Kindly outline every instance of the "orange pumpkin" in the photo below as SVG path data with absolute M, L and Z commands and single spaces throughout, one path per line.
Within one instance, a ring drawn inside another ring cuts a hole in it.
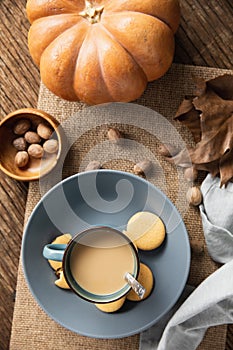
M 34 61 L 40 68 L 42 82 L 55 94 L 70 101 L 80 100 L 90 104 L 96 104 L 115 101 L 122 102 L 129 102 L 139 97 L 145 89 L 148 81 L 152 81 L 164 75 L 172 63 L 174 52 L 174 34 L 178 28 L 180 17 L 180 10 L 178 0 L 43 0 L 27 0 L 27 13 L 31 26 L 29 33 L 29 51 Z

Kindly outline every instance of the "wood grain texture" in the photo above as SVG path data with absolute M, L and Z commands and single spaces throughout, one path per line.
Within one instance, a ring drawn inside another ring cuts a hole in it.
M 20 251 L 21 239 L 23 227 L 24 215 L 24 211 L 27 194 L 27 185 L 13 180 L 2 174 L 1 173 L 0 184 L 0 221 L 1 225 L 0 230 L 0 254 L 1 258 L 0 269 L 0 315 L 1 319 L 0 336 L 0 349 L 7 349 L 8 345 L 11 328 L 11 321 L 13 312 L 15 293 L 17 269 Z
M 233 36 L 232 20 L 233 16 L 233 0 L 181 0 L 182 17 L 180 26 L 176 35 L 176 52 L 174 61 L 178 63 L 198 65 L 232 69 L 233 55 L 233 48 L 232 44 Z M 36 107 L 40 80 L 38 68 L 33 63 L 27 48 L 27 34 L 29 26 L 25 10 L 26 0 L 1 0 L 0 4 L 1 14 L 1 20 L 0 27 L 1 31 L 0 42 L 1 47 L 0 70 L 1 83 L 0 98 L 0 114 L 1 118 L 15 109 L 26 107 Z M 17 271 L 23 226 L 24 213 L 27 193 L 27 185 L 13 180 L 0 173 L 0 252 L 1 256 L 0 271 L 0 316 L 1 320 L 0 335 L 0 350 L 8 350 L 13 310 Z M 233 349 L 233 329 L 231 325 L 228 330 L 226 350 Z
M 175 61 L 180 63 L 197 65 L 232 69 L 233 55 L 233 47 L 232 43 L 233 37 L 233 26 L 232 22 L 233 10 L 233 4 L 232 0 L 181 0 L 181 7 L 182 15 L 181 24 L 177 32 L 176 51 Z

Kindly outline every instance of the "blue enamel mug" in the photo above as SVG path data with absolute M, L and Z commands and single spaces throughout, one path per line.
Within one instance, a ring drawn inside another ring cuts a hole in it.
M 82 298 L 90 302 L 99 303 L 107 303 L 115 301 L 126 295 L 130 291 L 131 286 L 125 276 L 130 275 L 135 281 L 139 272 L 139 259 L 137 251 L 132 241 L 123 233 L 113 228 L 104 226 L 98 226 L 86 230 L 74 236 L 68 244 L 49 244 L 44 247 L 43 252 L 43 256 L 49 260 L 62 261 L 62 266 L 65 278 L 72 291 Z

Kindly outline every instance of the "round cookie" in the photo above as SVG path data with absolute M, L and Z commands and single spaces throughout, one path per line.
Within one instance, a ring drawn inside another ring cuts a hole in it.
M 56 238 L 52 243 L 53 244 L 65 244 L 69 243 L 69 242 L 72 238 L 71 234 L 67 233 L 62 235 L 61 235 L 57 237 Z M 62 262 L 52 260 L 48 260 L 49 263 L 51 267 L 55 270 L 57 270 L 62 267 Z
M 137 247 L 142 250 L 151 250 L 156 248 L 161 245 L 165 238 L 165 227 L 162 221 L 156 214 L 149 212 L 139 212 L 133 215 L 129 220 L 127 224 L 127 233 L 129 237 L 133 240 Z
M 113 302 L 101 304 L 96 303 L 95 306 L 100 310 L 107 313 L 110 313 L 118 311 L 123 305 L 125 301 L 126 297 L 123 297 Z
M 64 276 L 64 274 L 62 270 L 60 270 L 57 274 L 59 278 L 55 281 L 55 285 L 56 285 L 61 288 L 64 289 L 70 289 L 69 285 L 68 285 Z
M 141 300 L 139 297 L 131 288 L 131 291 L 128 293 L 126 298 L 131 301 L 140 301 L 146 299 L 150 294 L 153 288 L 154 283 L 154 279 L 153 274 L 151 270 L 148 266 L 143 263 L 140 263 L 140 265 L 139 274 L 137 279 L 140 284 L 146 289 L 146 291 L 143 298 Z
M 123 230 L 122 233 L 123 233 L 129 237 L 130 239 L 130 234 L 125 230 Z M 137 252 L 138 252 L 138 248 L 136 244 L 135 245 L 135 241 L 134 243 L 132 239 L 132 242 Z

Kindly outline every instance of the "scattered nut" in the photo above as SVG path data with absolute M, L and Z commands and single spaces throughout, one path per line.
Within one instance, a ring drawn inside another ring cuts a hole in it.
M 198 172 L 196 168 L 192 167 L 188 167 L 190 168 L 186 168 L 184 171 L 184 177 L 188 182 L 192 182 L 196 180 L 198 176 Z
M 202 201 L 202 194 L 200 190 L 197 186 L 192 186 L 194 187 L 190 187 L 187 192 L 186 195 L 187 200 L 189 203 L 190 204 L 194 206 L 198 206 Z
M 85 171 L 89 171 L 99 169 L 101 168 L 101 165 L 99 161 L 93 161 L 89 162 L 89 163 L 85 169 Z
M 50 140 L 45 141 L 43 145 L 44 151 L 50 154 L 55 153 L 57 152 L 58 148 L 58 141 L 54 139 L 50 139 Z
M 200 254 L 204 252 L 204 246 L 203 242 L 198 241 L 197 239 L 194 239 L 190 241 L 190 245 L 193 252 L 199 254 Z
M 38 126 L 32 124 L 30 120 L 25 118 L 26 119 L 18 119 L 12 127 L 13 132 L 17 135 L 23 135 L 20 137 L 15 138 L 12 142 L 12 144 L 18 152 L 15 157 L 15 163 L 19 168 L 23 168 L 28 164 L 30 157 L 39 159 L 43 157 L 44 152 L 51 153 L 57 152 L 58 148 L 58 141 L 54 139 L 48 140 L 53 133 L 53 129 L 45 122 L 41 122 Z M 33 131 L 37 127 L 37 132 Z
M 152 163 L 152 162 L 146 159 L 144 160 L 143 160 L 137 163 L 134 167 L 134 173 L 137 175 L 141 175 L 145 174 L 151 169 Z
M 35 132 L 31 131 L 27 131 L 24 136 L 25 140 L 29 143 L 31 144 L 40 143 L 41 139 L 39 135 Z
M 42 138 L 48 140 L 51 136 L 53 132 L 53 131 L 50 127 L 43 123 L 39 123 L 41 124 L 38 124 L 37 131 L 38 135 Z
M 18 135 L 22 135 L 29 130 L 29 129 L 31 125 L 30 121 L 27 119 L 22 119 L 17 122 L 16 123 L 13 129 L 13 132 Z
M 25 151 L 21 151 L 17 152 L 17 153 L 15 157 L 15 164 L 20 168 L 25 167 L 27 164 L 29 160 L 29 157 L 27 152 Z
M 159 147 L 158 151 L 159 155 L 166 157 L 171 157 L 176 155 L 179 151 L 178 147 L 174 146 L 176 145 L 168 144 L 161 144 Z
M 41 159 L 44 153 L 44 150 L 42 146 L 38 144 L 31 144 L 28 149 L 28 153 L 31 157 L 39 159 L 40 157 Z
M 16 138 L 13 142 L 13 146 L 19 151 L 25 151 L 27 147 L 27 145 L 26 140 L 22 137 L 18 137 L 20 138 Z
M 107 135 L 109 140 L 115 143 L 118 143 L 119 141 L 122 137 L 122 135 L 119 130 L 114 128 L 110 128 L 108 131 Z

